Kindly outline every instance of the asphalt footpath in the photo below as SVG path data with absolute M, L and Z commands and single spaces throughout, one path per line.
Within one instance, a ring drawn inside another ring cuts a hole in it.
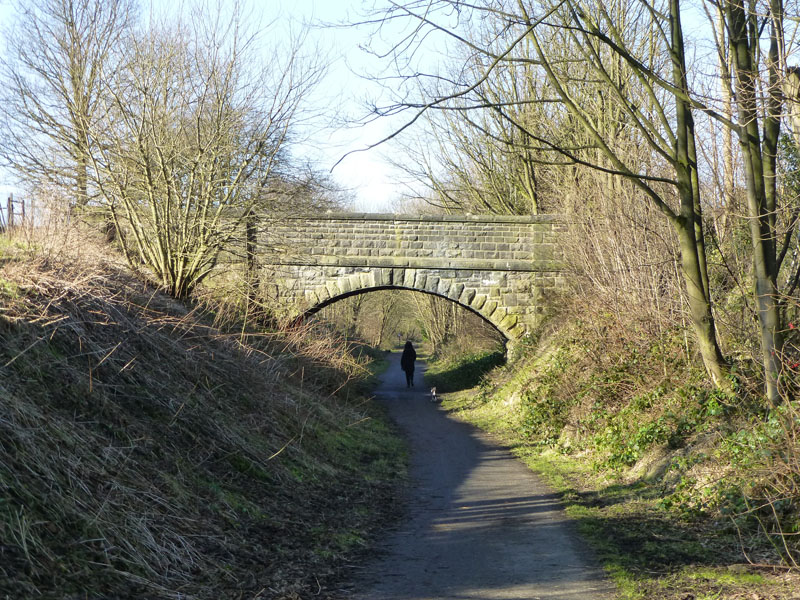
M 430 397 L 430 388 L 423 384 L 424 363 L 418 362 L 414 388 L 407 388 L 397 352 L 388 356 L 391 362 L 376 393 L 408 439 L 411 451 L 410 485 L 406 492 L 404 517 L 377 547 L 374 560 L 360 568 L 361 574 L 352 587 L 351 597 L 357 600 L 437 600 L 441 599 L 532 600 L 608 600 L 613 597 L 613 587 L 568 521 L 556 497 L 526 466 L 512 456 L 508 450 L 472 426 L 451 419 Z

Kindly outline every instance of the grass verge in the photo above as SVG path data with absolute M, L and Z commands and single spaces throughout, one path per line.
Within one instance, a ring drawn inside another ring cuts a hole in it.
M 134 277 L 105 250 L 84 240 L 55 250 L 5 246 L 0 267 L 0 415 L 0 598 L 180 598 L 184 599 L 325 597 L 336 593 L 336 587 L 383 521 L 391 516 L 395 485 L 405 477 L 405 449 L 376 406 L 361 394 L 368 362 L 348 356 L 345 348 L 300 334 L 226 332 L 201 310 L 175 302 Z
M 425 374 L 425 381 L 436 388 L 439 393 L 449 393 L 477 387 L 484 376 L 496 367 L 504 364 L 505 359 L 503 351 L 496 351 L 485 351 L 461 356 L 453 355 L 446 360 L 435 360 L 430 362 Z
M 733 501 L 744 493 L 738 482 L 748 477 L 731 473 L 730 440 L 753 437 L 759 426 L 737 415 L 735 406 L 697 386 L 694 378 L 679 374 L 673 382 L 638 374 L 638 365 L 652 369 L 653 357 L 645 357 L 640 349 L 628 347 L 621 355 L 602 355 L 609 367 L 581 362 L 588 349 L 570 352 L 569 340 L 562 337 L 520 362 L 505 367 L 485 377 L 480 386 L 445 395 L 443 406 L 456 416 L 502 438 L 531 469 L 539 473 L 560 496 L 568 514 L 616 584 L 619 599 L 710 600 L 795 600 L 800 598 L 800 579 L 797 572 L 779 565 L 779 553 L 765 540 L 751 514 L 737 513 Z

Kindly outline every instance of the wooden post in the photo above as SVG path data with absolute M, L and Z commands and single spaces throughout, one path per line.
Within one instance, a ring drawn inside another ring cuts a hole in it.
M 11 193 L 8 198 L 7 203 L 7 229 L 9 230 L 13 227 L 14 223 L 13 202 L 13 193 Z
M 251 208 L 245 219 L 245 227 L 246 231 L 245 240 L 246 268 L 247 288 L 247 296 L 248 310 L 252 310 L 257 296 L 258 288 L 258 267 L 256 258 L 257 246 L 257 240 L 256 217 L 255 210 Z

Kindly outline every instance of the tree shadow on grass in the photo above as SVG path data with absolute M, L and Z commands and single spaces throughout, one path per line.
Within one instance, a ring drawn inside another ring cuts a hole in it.
M 658 485 L 640 481 L 627 484 L 613 484 L 596 491 L 580 491 L 569 489 L 562 492 L 561 497 L 581 534 L 587 538 L 607 568 L 622 568 L 630 572 L 662 575 L 675 572 L 686 566 L 725 567 L 744 562 L 741 543 L 731 529 L 733 525 L 726 526 L 701 519 L 682 519 L 658 508 L 653 501 L 664 495 Z
M 491 370 L 506 363 L 503 351 L 496 352 L 471 355 L 461 358 L 457 361 L 445 364 L 440 371 L 438 365 L 425 373 L 425 380 L 428 385 L 436 387 L 438 393 L 451 393 L 473 388 L 479 385 L 483 377 Z

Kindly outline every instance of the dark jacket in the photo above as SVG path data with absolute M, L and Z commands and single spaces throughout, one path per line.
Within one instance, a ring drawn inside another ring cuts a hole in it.
M 400 362 L 402 370 L 407 372 L 414 370 L 414 364 L 416 357 L 416 353 L 410 341 L 407 341 L 404 348 L 401 358 Z

